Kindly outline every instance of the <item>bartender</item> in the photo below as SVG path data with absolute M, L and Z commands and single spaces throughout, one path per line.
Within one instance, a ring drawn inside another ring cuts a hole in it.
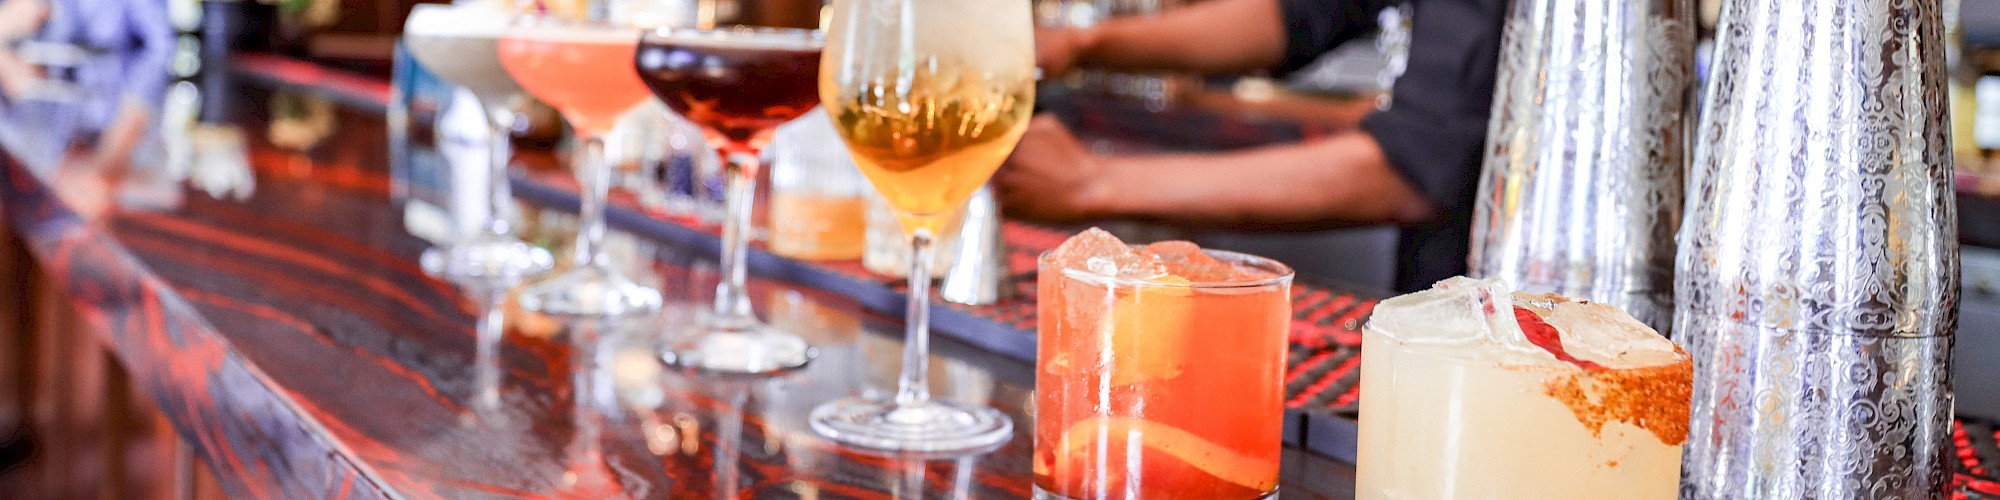
M 0 148 L 45 176 L 72 153 L 77 143 L 95 143 L 79 160 L 88 167 L 115 170 L 124 166 L 140 145 L 165 88 L 175 40 L 163 0 L 0 0 Z
M 1069 221 L 1116 217 L 1201 226 L 1301 230 L 1385 223 L 1401 224 L 1395 286 L 1401 293 L 1421 290 L 1442 279 L 1465 273 L 1472 218 L 1507 0 L 1415 0 L 1408 68 L 1395 85 L 1390 107 L 1367 116 L 1356 131 L 1299 143 L 1223 153 L 1095 157 L 1054 117 L 1037 117 L 995 183 L 1009 214 L 1040 220 Z M 1210 0 L 1152 17 L 1114 19 L 1089 28 L 1046 30 L 1037 33 L 1038 66 L 1053 77 L 1079 65 L 1119 70 L 1229 74 L 1268 69 L 1279 75 L 1299 70 L 1342 43 L 1373 31 L 1377 14 L 1396 0 Z

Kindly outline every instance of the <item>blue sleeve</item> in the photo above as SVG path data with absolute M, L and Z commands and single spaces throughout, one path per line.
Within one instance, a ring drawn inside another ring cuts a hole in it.
M 147 103 L 157 106 L 163 96 L 176 44 L 176 35 L 170 23 L 165 0 L 124 0 L 125 27 L 133 44 L 128 82 L 124 90 L 127 95 L 136 97 Z

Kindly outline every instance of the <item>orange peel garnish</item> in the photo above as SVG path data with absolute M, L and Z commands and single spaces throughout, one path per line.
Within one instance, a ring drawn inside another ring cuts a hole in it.
M 1133 290 L 1123 290 L 1110 311 L 1112 330 L 1104 348 L 1111 350 L 1116 360 L 1112 365 L 1111 385 L 1121 386 L 1176 377 L 1181 373 L 1189 354 L 1194 306 L 1191 290 L 1183 286 L 1143 286 Z M 1155 280 L 1167 283 L 1187 284 L 1188 280 L 1175 276 L 1168 276 Z
M 1059 442 L 1054 469 L 1065 474 L 1077 474 L 1076 462 L 1097 439 L 1098 434 L 1117 436 L 1136 436 L 1145 448 L 1161 452 L 1212 476 L 1253 491 L 1267 491 L 1274 488 L 1278 466 L 1276 457 L 1263 458 L 1246 455 L 1216 444 L 1184 430 L 1160 423 L 1129 417 L 1099 417 L 1081 421 L 1069 427 Z

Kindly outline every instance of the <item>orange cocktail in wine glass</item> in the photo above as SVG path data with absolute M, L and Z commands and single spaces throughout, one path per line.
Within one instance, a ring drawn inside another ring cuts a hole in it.
M 893 400 L 854 398 L 830 402 L 815 409 L 810 420 L 816 432 L 847 445 L 904 452 L 965 453 L 999 445 L 1012 437 L 1012 421 L 996 410 L 979 405 L 932 399 L 928 385 L 928 350 L 931 265 L 937 242 L 950 218 L 995 171 L 1025 132 L 1034 100 L 1033 30 L 1029 2 L 1006 0 L 978 0 L 907 2 L 899 0 L 834 0 L 819 84 L 821 101 L 860 170 L 893 209 L 911 249 L 903 373 Z

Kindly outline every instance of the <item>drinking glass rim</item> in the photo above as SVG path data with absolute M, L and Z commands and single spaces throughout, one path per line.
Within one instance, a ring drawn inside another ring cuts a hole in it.
M 603 29 L 629 30 L 643 32 L 650 30 L 651 25 L 633 24 L 630 20 L 579 18 L 529 7 L 510 15 L 509 28 L 566 28 Z
M 825 46 L 825 31 L 817 29 L 739 25 L 728 25 L 709 28 L 662 26 L 644 30 L 642 41 L 657 38 L 664 38 L 681 36 L 720 41 L 730 40 L 734 38 L 756 42 L 771 42 L 775 41 L 792 42 L 802 41 L 816 49 Z
M 1258 288 L 1290 283 L 1295 277 L 1295 271 L 1287 265 L 1274 259 L 1232 251 L 1203 248 L 1202 253 L 1235 264 L 1263 268 L 1277 273 L 1273 276 L 1248 281 L 1189 281 L 1184 283 L 1159 281 L 1111 276 L 1082 269 L 1058 267 L 1065 276 L 1096 284 L 1104 284 L 1137 287 L 1163 287 L 1197 289 L 1223 289 Z M 1037 259 L 1039 270 L 1052 266 L 1051 259 L 1055 250 L 1041 252 Z M 1144 245 L 1126 245 L 1136 250 L 1143 250 Z
M 488 34 L 477 30 L 465 30 L 462 24 L 455 23 L 448 29 L 436 29 L 427 25 L 420 27 L 433 29 L 412 29 L 414 21 L 421 17 L 440 17 L 482 10 L 488 11 L 480 14 L 497 14 L 495 19 L 480 19 L 480 21 L 499 21 L 497 28 L 492 34 L 504 33 L 506 29 L 518 24 L 521 16 L 517 14 L 511 14 L 502 9 L 492 8 L 477 4 L 420 3 L 413 6 L 403 25 L 403 34 L 419 36 L 459 36 L 467 33 Z

